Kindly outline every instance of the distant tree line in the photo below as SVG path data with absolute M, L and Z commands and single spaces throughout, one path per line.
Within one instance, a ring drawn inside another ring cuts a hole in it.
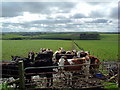
M 100 40 L 100 34 L 99 33 L 87 32 L 83 33 L 77 32 L 79 33 L 75 32 L 10 32 L 8 33 L 2 33 L 2 38 L 0 38 L 0 39 L 5 40 L 16 40 L 31 39 L 46 39 L 61 40 L 72 40 L 70 39 L 79 40 Z M 51 34 L 53 36 L 48 36 Z M 62 37 L 61 34 L 64 34 Z M 40 36 L 43 35 L 42 37 Z M 57 37 L 56 35 L 57 33 Z M 10 38 L 9 36 L 10 34 Z M 37 35 L 39 36 L 36 36 Z
M 96 33 L 90 34 L 92 33 L 84 33 L 80 34 L 80 40 L 100 40 L 100 34 Z

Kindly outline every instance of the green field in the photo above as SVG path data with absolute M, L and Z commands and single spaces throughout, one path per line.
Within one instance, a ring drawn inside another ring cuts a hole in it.
M 0 60 L 11 60 L 11 55 L 15 55 L 23 57 L 27 57 L 27 56 L 28 51 L 32 51 L 31 50 L 35 52 L 39 52 L 39 49 L 42 48 L 49 48 L 53 50 L 54 51 L 58 49 L 59 47 L 63 47 L 66 50 L 71 50 L 73 49 L 73 42 L 70 40 L 0 40 L 0 42 L 2 46 L 2 53 L 0 49 L 0 51 L 2 54 L 2 59 Z M 118 40 L 119 42 L 118 34 L 100 34 L 101 36 L 101 40 L 75 40 L 76 43 L 82 48 L 84 48 L 84 50 L 90 51 L 91 54 L 99 58 L 101 62 L 102 61 L 120 61 L 120 59 L 118 59 Z M 106 86 L 105 89 L 108 90 L 119 90 L 120 88 L 116 88 L 118 87 L 115 85 L 110 86 L 112 85 L 108 86 Z M 50 35 L 46 35 L 48 36 L 42 35 L 43 36 L 47 38 L 49 37 L 56 38 L 57 36 L 57 34 L 52 34 Z M 10 38 L 17 37 L 20 35 L 9 35 L 11 36 L 6 36 L 6 38 Z M 64 37 L 70 38 L 70 34 L 65 35 L 67 36 L 61 34 L 60 36 L 62 37 L 66 36 Z M 74 48 L 76 48 L 76 50 L 80 50 L 75 45 Z M 39 37 L 39 35 L 35 35 L 37 36 L 32 36 L 35 37 Z M 74 36 L 75 38 L 79 36 Z M 6 87 L 5 89 L 7 90 Z M 5 36 L 4 37 L 5 39 Z
M 49 48 L 55 51 L 56 50 L 60 47 L 63 47 L 67 50 L 71 49 L 71 41 L 61 40 L 3 40 L 2 43 L 2 60 L 9 60 L 11 59 L 11 55 L 15 55 L 24 57 L 28 57 L 27 56 L 28 51 L 33 50 L 31 51 L 38 52 L 40 48 Z
M 59 47 L 63 47 L 66 50 L 72 50 L 73 44 L 72 46 L 72 41 L 70 40 L 2 40 L 2 60 L 11 60 L 11 55 L 15 55 L 23 57 L 27 57 L 27 55 L 28 51 L 33 50 L 34 52 L 38 52 L 40 48 L 49 48 L 53 50 L 54 51 L 58 49 Z M 78 45 L 86 50 L 90 51 L 92 55 L 94 55 L 98 57 L 102 62 L 103 58 L 105 61 L 118 61 L 118 35 L 116 34 L 101 34 L 101 40 L 75 40 L 75 41 Z M 70 35 L 68 34 L 67 34 L 68 36 Z M 77 49 L 78 51 L 78 48 Z
M 80 46 L 86 50 L 90 51 L 92 55 L 97 56 L 100 60 L 111 61 L 118 61 L 118 35 L 114 34 L 102 34 L 101 40 L 91 40 L 93 41 L 88 40 L 84 40 L 82 41 L 78 40 L 76 41 L 79 45 Z

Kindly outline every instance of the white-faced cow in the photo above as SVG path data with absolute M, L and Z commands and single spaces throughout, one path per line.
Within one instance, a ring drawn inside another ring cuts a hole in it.
M 34 61 L 35 53 L 33 51 L 29 51 L 28 54 L 28 58 L 32 63 Z
M 64 56 L 59 59 L 58 66 L 60 66 L 59 70 L 68 71 L 72 72 L 72 77 L 74 73 L 75 76 L 75 73 L 81 73 L 79 72 L 84 71 L 84 74 L 87 75 L 94 74 L 96 70 L 98 70 L 100 62 L 99 59 L 98 59 L 95 57 L 91 55 L 86 55 L 85 57 L 81 58 L 72 59 L 68 59 Z M 67 67 L 66 65 L 71 65 Z M 85 78 L 88 79 L 88 76 Z

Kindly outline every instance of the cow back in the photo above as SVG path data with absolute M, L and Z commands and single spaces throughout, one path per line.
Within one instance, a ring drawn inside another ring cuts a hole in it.
M 18 67 L 16 63 L 10 63 L 6 62 L 8 63 L 3 62 L 2 65 L 2 78 L 7 78 L 11 77 L 18 78 L 18 76 L 19 78 Z

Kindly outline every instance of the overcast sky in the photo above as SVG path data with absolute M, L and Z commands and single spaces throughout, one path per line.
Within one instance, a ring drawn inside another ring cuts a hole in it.
M 0 28 L 2 31 L 3 32 L 39 32 L 37 31 L 44 32 L 82 32 L 87 31 L 106 32 L 118 32 L 118 14 L 119 16 L 118 9 L 118 2 L 0 2 L 0 5 L 2 9 L 2 13 L 0 17 Z

